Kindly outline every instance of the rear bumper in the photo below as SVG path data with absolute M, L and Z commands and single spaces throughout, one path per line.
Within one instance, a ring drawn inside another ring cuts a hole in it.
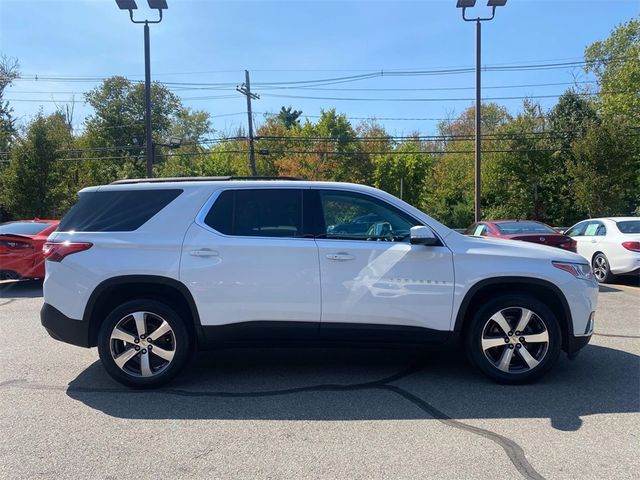
M 42 324 L 51 337 L 60 341 L 82 347 L 90 347 L 89 336 L 89 327 L 88 323 L 81 320 L 72 319 L 68 317 L 51 305 L 45 303 L 42 308 L 40 314 Z

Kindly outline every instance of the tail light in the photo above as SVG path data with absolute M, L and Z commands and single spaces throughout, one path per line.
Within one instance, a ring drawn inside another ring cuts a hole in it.
M 636 241 L 630 241 L 626 242 L 623 242 L 622 245 L 625 249 L 636 252 L 640 252 L 640 242 Z
M 30 243 L 12 240 L 0 240 L 0 246 L 10 250 L 27 250 L 33 248 Z
M 45 259 L 54 262 L 61 262 L 66 256 L 83 251 L 87 250 L 92 247 L 93 243 L 83 242 L 72 242 L 66 241 L 61 243 L 47 242 L 43 247 L 43 255 Z
M 558 246 L 563 249 L 568 250 L 572 252 L 577 252 L 577 243 L 574 239 L 569 241 L 565 242 L 559 244 Z

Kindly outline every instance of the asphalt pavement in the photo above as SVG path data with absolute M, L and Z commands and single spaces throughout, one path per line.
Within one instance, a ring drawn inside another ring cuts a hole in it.
M 471 370 L 461 353 L 427 354 L 398 350 L 342 349 L 237 349 L 198 354 L 181 377 L 165 389 L 144 392 L 126 389 L 109 378 L 98 361 L 96 350 L 70 346 L 51 339 L 40 325 L 41 287 L 38 283 L 3 283 L 0 291 L 0 479 L 54 478 L 59 479 L 173 478 L 268 479 L 475 478 L 587 479 L 638 478 L 640 463 L 640 290 L 633 279 L 601 288 L 594 338 L 573 362 L 563 355 L 554 369 L 538 383 L 522 386 L 499 386 Z

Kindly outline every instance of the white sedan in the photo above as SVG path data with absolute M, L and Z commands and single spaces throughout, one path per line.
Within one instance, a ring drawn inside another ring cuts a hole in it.
M 602 283 L 610 282 L 616 275 L 634 273 L 640 273 L 640 217 L 611 217 L 591 219 L 579 222 L 564 233 L 577 241 L 577 252 L 591 262 L 594 274 L 597 280 Z

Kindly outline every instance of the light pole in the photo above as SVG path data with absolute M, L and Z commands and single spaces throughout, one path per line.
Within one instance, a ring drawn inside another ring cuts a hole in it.
M 145 64 L 145 126 L 146 176 L 150 179 L 153 175 L 153 145 L 152 134 L 151 111 L 151 84 L 150 61 L 150 53 L 149 24 L 161 23 L 163 16 L 163 10 L 168 8 L 166 0 L 147 0 L 150 8 L 158 10 L 159 16 L 159 20 L 135 20 L 133 16 L 133 10 L 138 9 L 135 0 L 116 0 L 118 7 L 122 10 L 128 10 L 132 22 L 136 24 L 144 24 L 144 42 Z
M 475 110 L 475 212 L 475 222 L 481 221 L 481 22 L 486 21 L 494 19 L 496 7 L 505 5 L 508 0 L 489 0 L 487 4 L 492 8 L 491 17 L 466 18 L 466 9 L 475 6 L 476 0 L 457 0 L 456 8 L 462 8 L 462 16 L 465 21 L 472 22 L 476 22 L 476 87 Z

